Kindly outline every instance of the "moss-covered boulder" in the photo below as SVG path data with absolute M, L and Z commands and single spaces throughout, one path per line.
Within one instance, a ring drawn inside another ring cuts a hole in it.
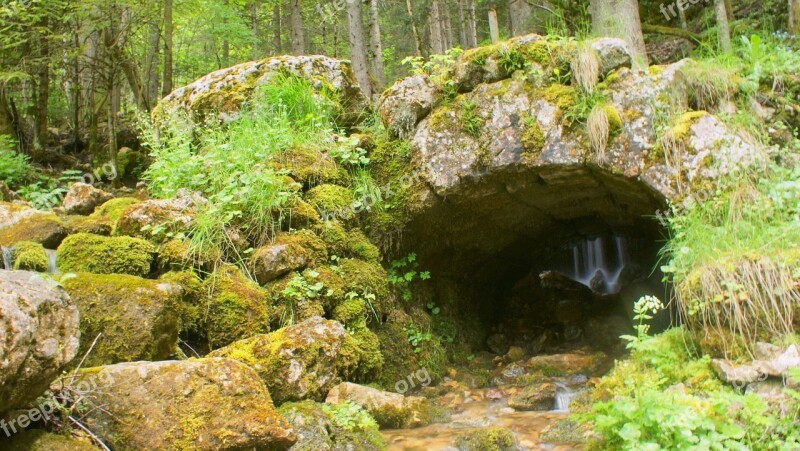
M 275 238 L 274 242 L 255 251 L 251 259 L 251 264 L 256 280 L 263 285 L 293 271 L 304 268 L 310 265 L 320 264 L 326 262 L 328 256 L 326 247 L 320 238 L 311 230 L 302 230 L 295 232 L 281 233 Z
M 177 347 L 179 327 L 179 306 L 181 291 L 179 287 L 166 282 L 144 279 L 128 275 L 104 275 L 81 273 L 64 281 L 64 286 L 80 312 L 80 327 L 82 336 L 81 353 L 88 351 L 96 336 L 100 336 L 83 366 L 92 366 L 141 360 L 160 360 L 169 357 Z
M 110 236 L 112 232 L 114 223 L 109 218 L 102 216 L 98 216 L 92 215 L 88 216 L 74 215 L 68 215 L 62 218 L 70 235 L 80 233 L 89 233 L 104 236 Z
M 340 274 L 346 283 L 346 289 L 360 293 L 369 293 L 375 295 L 377 301 L 372 305 L 377 311 L 383 311 L 383 303 L 389 295 L 388 275 L 383 267 L 378 262 L 370 262 L 353 258 L 341 260 L 339 267 Z
M 166 240 L 168 234 L 186 233 L 193 227 L 198 208 L 208 202 L 197 193 L 183 189 L 178 191 L 174 197 L 166 200 L 150 200 L 129 205 L 119 215 L 114 231 L 114 235 L 141 237 L 158 241 Z
M 66 194 L 63 201 L 62 206 L 67 214 L 82 215 L 88 215 L 94 212 L 96 207 L 103 204 L 113 198 L 113 195 L 86 183 L 79 182 L 72 185 Z
M 68 294 L 54 282 L 35 273 L 23 271 L 0 271 L 0 358 L 0 413 L 25 404 L 43 393 L 50 383 L 77 354 L 79 345 L 78 310 Z
M 18 270 L 41 272 L 47 272 L 49 267 L 49 258 L 43 246 L 39 243 L 27 241 L 23 241 L 16 244 L 13 249 L 13 269 Z
M 408 340 L 408 335 L 403 329 L 404 325 L 409 324 L 412 319 L 404 312 L 397 309 L 388 311 L 388 320 L 376 327 L 376 334 L 378 338 L 380 350 L 384 360 L 384 364 L 382 370 L 378 375 L 377 381 L 386 389 L 395 389 L 396 382 L 404 379 L 407 375 L 412 374 L 420 368 L 416 361 L 418 357 Z
M 87 439 L 80 439 L 64 434 L 49 433 L 42 430 L 25 430 L 12 435 L 9 439 L 5 439 L 2 443 L 3 449 L 10 451 L 97 451 L 97 448 Z
M 126 363 L 83 370 L 71 385 L 77 390 L 82 386 L 98 388 L 82 391 L 82 399 L 87 408 L 81 421 L 112 449 L 230 450 L 241 449 L 286 450 L 295 442 L 296 438 L 290 426 L 275 410 L 268 391 L 252 369 L 232 359 L 192 359 L 183 361 L 145 362 Z
M 321 218 L 325 220 L 333 220 L 337 219 L 345 221 L 352 219 L 355 215 L 353 207 L 354 199 L 350 190 L 341 186 L 329 184 L 323 184 L 313 188 L 306 193 L 306 201 L 317 210 Z
M 269 332 L 272 312 L 267 292 L 232 265 L 225 265 L 205 280 L 203 292 L 207 297 L 206 305 L 199 320 L 201 329 L 205 335 L 212 349 L 219 348 L 248 337 Z
M 547 376 L 563 376 L 577 374 L 593 375 L 605 362 L 607 358 L 606 354 L 600 353 L 589 354 L 583 353 L 566 353 L 564 354 L 556 354 L 535 356 L 528 360 L 527 367 L 533 371 L 541 371 Z
M 328 394 L 325 403 L 338 404 L 345 401 L 351 401 L 368 411 L 381 427 L 393 429 L 422 426 L 426 424 L 428 407 L 426 398 L 416 397 L 407 397 L 401 394 L 383 391 L 366 386 L 345 382 L 334 387 Z
M 553 409 L 555 405 L 555 400 L 557 388 L 553 383 L 546 382 L 525 386 L 522 391 L 509 398 L 508 402 L 508 406 L 520 411 L 548 411 Z
M 62 220 L 52 212 L 43 212 L 22 204 L 0 202 L 0 246 L 10 247 L 21 241 L 31 241 L 39 243 L 50 249 L 56 249 L 66 235 L 67 231 Z
M 155 257 L 156 247 L 147 241 L 130 237 L 106 237 L 84 233 L 68 236 L 59 247 L 57 253 L 57 262 L 60 272 L 88 272 L 98 274 L 128 274 L 143 277 L 151 273 L 152 265 Z
M 350 174 L 327 153 L 316 147 L 308 146 L 298 146 L 287 150 L 278 156 L 273 157 L 268 160 L 268 165 L 276 170 L 285 172 L 302 187 L 308 188 L 318 184 L 333 183 L 331 184 L 347 185 L 350 180 Z
M 343 113 L 339 119 L 341 125 L 351 125 L 360 119 L 367 101 L 356 80 L 349 61 L 335 59 L 323 56 L 280 56 L 244 63 L 209 74 L 184 87 L 177 89 L 164 99 L 154 113 L 154 117 L 160 117 L 160 112 L 176 108 L 181 108 L 192 112 L 196 119 L 211 117 L 228 120 L 236 116 L 242 104 L 252 97 L 258 86 L 269 83 L 274 77 L 286 74 L 291 74 L 305 79 L 311 82 L 316 90 L 334 92 L 338 94 Z
M 209 357 L 226 357 L 239 360 L 253 367 L 264 381 L 276 403 L 309 399 L 320 401 L 324 400 L 329 390 L 341 380 L 341 376 L 354 368 L 360 363 L 352 358 L 350 335 L 340 323 L 315 317 L 303 322 L 283 328 L 269 334 L 260 334 L 234 343 L 211 353 Z
M 353 450 L 377 451 L 386 449 L 387 445 L 385 440 L 378 430 L 378 425 L 365 410 L 352 403 L 343 403 L 332 405 L 321 404 L 310 400 L 299 402 L 288 402 L 279 407 L 279 412 L 294 429 L 297 435 L 297 443 L 292 447 L 292 451 Z
M 97 207 L 91 216 L 96 217 L 104 217 L 109 219 L 112 223 L 116 223 L 124 210 L 131 205 L 139 203 L 139 199 L 132 197 L 118 197 L 110 200 Z
M 489 427 L 472 430 L 464 433 L 459 436 L 456 441 L 456 445 L 459 451 L 513 451 L 517 450 L 517 441 L 512 431 L 508 429 L 500 427 Z

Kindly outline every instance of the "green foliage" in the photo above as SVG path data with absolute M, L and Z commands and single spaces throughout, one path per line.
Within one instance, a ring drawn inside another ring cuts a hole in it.
M 653 319 L 653 316 L 665 308 L 661 301 L 657 298 L 653 296 L 644 296 L 634 303 L 633 311 L 635 315 L 633 319 L 639 323 L 633 327 L 637 332 L 637 336 L 624 335 L 620 337 L 628 342 L 628 349 L 636 349 L 644 344 L 649 337 L 648 333 L 650 326 L 644 322 Z
M 503 46 L 499 52 L 499 63 L 505 72 L 509 74 L 516 72 L 518 70 L 522 70 L 527 67 L 528 63 L 523 53 L 516 48 L 507 46 Z
M 461 105 L 461 115 L 460 117 L 463 130 L 471 136 L 476 137 L 480 135 L 481 128 L 484 121 L 482 119 L 477 113 L 477 106 L 476 102 L 464 100 Z
M 354 402 L 348 400 L 343 402 L 335 404 L 321 404 L 322 409 L 329 417 L 335 426 L 350 431 L 361 431 L 379 427 L 375 421 L 366 410 Z
M 340 137 L 337 142 L 337 146 L 332 148 L 329 153 L 338 163 L 349 166 L 364 166 L 369 164 L 369 159 L 366 150 L 358 146 L 359 140 L 357 137 Z
M 410 286 L 414 280 L 426 280 L 430 279 L 430 273 L 426 271 L 418 272 L 418 264 L 415 253 L 410 253 L 405 257 L 391 262 L 388 274 L 388 281 L 397 288 L 400 292 L 402 299 L 407 302 L 412 299 L 412 294 Z
M 319 272 L 311 270 L 303 274 L 295 273 L 281 293 L 282 298 L 286 300 L 286 307 L 281 318 L 281 325 L 288 326 L 295 323 L 295 307 L 298 303 L 308 299 L 317 299 L 322 295 L 325 288 L 323 282 L 317 280 L 320 274 Z M 312 279 L 310 282 L 306 277 Z M 330 296 L 330 289 L 327 294 Z
M 426 331 L 422 331 L 419 327 L 413 323 L 408 324 L 410 325 L 403 327 L 403 331 L 407 334 L 409 343 L 413 346 L 415 353 L 420 353 L 422 350 L 422 346 L 426 343 L 432 342 L 434 338 L 430 330 Z
M 459 56 L 464 52 L 460 47 L 454 47 L 442 55 L 432 55 L 427 59 L 420 57 L 408 57 L 402 60 L 401 65 L 410 66 L 411 73 L 429 76 L 431 80 L 437 88 L 444 92 L 446 97 L 451 99 L 456 97 L 459 90 L 451 76 L 451 71 Z
M 0 179 L 12 188 L 16 188 L 29 179 L 33 171 L 29 163 L 29 158 L 25 155 L 16 152 L 16 145 L 13 139 L 7 135 L 0 135 Z
M 586 125 L 587 119 L 592 111 L 597 105 L 601 105 L 607 102 L 606 95 L 599 90 L 595 90 L 588 93 L 581 90 L 576 97 L 574 102 L 564 111 L 563 118 L 568 127 L 576 124 Z
M 143 128 L 143 140 L 155 159 L 145 174 L 153 194 L 158 197 L 171 197 L 182 187 L 201 192 L 209 201 L 200 212 L 190 236 L 193 252 L 199 255 L 220 249 L 231 258 L 241 261 L 239 250 L 230 242 L 226 229 L 239 226 L 255 246 L 259 247 L 268 241 L 284 220 L 284 205 L 296 195 L 296 187 L 283 171 L 274 169 L 288 150 L 305 147 L 330 148 L 338 104 L 333 98 L 315 91 L 310 82 L 297 77 L 281 75 L 261 87 L 251 104 L 242 112 L 239 119 L 225 126 L 217 125 L 196 126 L 185 112 L 169 112 L 164 131 L 147 125 Z

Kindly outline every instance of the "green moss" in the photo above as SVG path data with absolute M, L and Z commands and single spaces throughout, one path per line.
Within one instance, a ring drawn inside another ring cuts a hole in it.
M 561 112 L 564 112 L 570 109 L 577 102 L 578 96 L 578 92 L 574 87 L 562 85 L 557 83 L 549 86 L 542 91 L 542 97 L 548 102 L 558 107 Z
M 300 254 L 304 255 L 306 261 L 309 266 L 313 266 L 324 263 L 328 260 L 328 252 L 324 242 L 311 230 L 305 229 L 292 232 L 279 234 L 275 240 L 275 244 L 286 245 L 289 253 Z
M 346 335 L 340 351 L 340 359 L 343 365 L 343 376 L 348 380 L 359 382 L 369 382 L 374 380 L 379 375 L 384 364 L 384 358 L 381 352 L 380 346 L 380 342 L 376 334 L 363 325 L 349 328 L 349 335 Z
M 147 241 L 130 237 L 105 237 L 85 233 L 68 236 L 58 248 L 57 259 L 59 269 L 63 272 L 89 272 L 97 274 L 129 274 L 143 277 L 150 274 L 155 252 L 155 247 Z
M 487 427 L 466 432 L 458 436 L 456 440 L 456 445 L 460 451 L 512 451 L 517 449 L 517 443 L 512 431 L 508 429 L 500 427 Z
M 359 229 L 353 229 L 348 233 L 346 242 L 347 256 L 357 258 L 371 262 L 377 262 L 380 257 L 380 252 L 376 246 L 370 242 L 368 238 Z
M 286 171 L 293 179 L 307 187 L 319 184 L 328 184 L 349 185 L 350 175 L 341 167 L 326 153 L 315 147 L 305 146 L 292 148 L 281 153 L 277 159 L 269 163 L 275 170 Z
M 40 243 L 47 248 L 53 249 L 57 247 L 66 235 L 66 227 L 60 218 L 51 212 L 33 212 L 20 220 L 13 225 L 0 230 L 0 246 L 10 247 L 21 241 L 31 241 Z M 9 209 L 12 213 L 26 209 L 28 208 L 11 204 Z
M 403 324 L 396 321 L 400 318 L 392 318 L 390 315 L 390 320 L 378 326 L 376 331 L 379 341 L 380 351 L 384 358 L 384 364 L 382 369 L 376 380 L 385 390 L 396 390 L 395 385 L 399 380 L 403 380 L 408 374 L 412 374 L 420 368 L 417 363 L 417 356 L 408 341 L 408 337 L 403 328 Z
M 85 233 L 89 233 L 104 236 L 109 236 L 111 235 L 114 223 L 106 217 L 100 216 L 91 216 L 69 215 L 64 218 L 64 222 L 70 234 Z
M 388 276 L 385 270 L 380 264 L 356 259 L 343 259 L 339 267 L 341 276 L 345 282 L 347 291 L 367 292 L 375 295 L 379 302 L 389 296 Z M 374 308 L 378 309 L 377 304 Z
M 334 308 L 332 318 L 350 328 L 355 328 L 366 327 L 367 311 L 366 303 L 361 299 L 356 298 L 347 300 Z
M 180 271 L 176 272 L 167 272 L 158 279 L 180 287 L 181 291 L 180 302 L 177 307 L 179 313 L 180 327 L 181 333 L 201 333 L 201 320 L 206 311 L 204 307 L 207 294 L 204 290 L 203 281 L 194 273 L 190 271 Z
M 301 438 L 291 449 L 295 451 L 317 451 L 321 449 L 348 450 L 374 450 L 378 451 L 387 449 L 387 442 L 380 433 L 377 424 L 366 410 L 349 402 L 332 405 L 328 404 L 322 404 L 307 400 L 306 401 L 285 403 L 279 407 L 278 412 L 298 431 Z
M 236 341 L 261 333 L 266 333 L 270 331 L 271 312 L 267 293 L 253 281 L 243 275 L 238 269 L 231 265 L 225 265 L 205 281 L 204 290 L 208 295 L 206 312 L 201 319 L 202 328 L 210 346 L 214 349 L 225 346 Z
M 106 218 L 112 223 L 116 223 L 124 210 L 129 206 L 141 202 L 137 199 L 132 197 L 121 197 L 112 199 L 97 207 L 90 217 L 97 218 L 101 217 Z
M 292 228 L 299 228 L 310 227 L 320 222 L 321 218 L 317 210 L 312 205 L 298 197 L 294 197 L 284 205 L 284 214 L 288 216 L 289 226 Z
M 348 249 L 349 236 L 346 230 L 338 220 L 331 220 L 322 222 L 316 225 L 313 229 L 328 248 L 331 255 L 335 255 L 341 257 L 346 256 Z
M 674 140 L 679 141 L 685 140 L 689 135 L 691 131 L 691 126 L 695 124 L 699 119 L 709 114 L 705 111 L 691 111 L 693 112 L 688 112 L 681 115 L 675 120 L 672 127 L 669 132 Z
M 42 430 L 30 429 L 12 435 L 8 440 L 4 438 L 3 449 L 10 451 L 96 451 L 97 449 L 89 440 L 80 440 L 70 435 L 62 434 L 49 433 Z
M 306 193 L 306 199 L 310 205 L 316 209 L 324 219 L 334 216 L 337 218 L 350 219 L 353 213 L 352 206 L 354 201 L 351 191 L 345 187 L 328 184 L 324 184 L 316 187 L 310 190 Z
M 23 270 L 41 272 L 47 272 L 49 265 L 49 259 L 43 246 L 39 243 L 27 241 L 16 243 L 16 245 L 13 249 L 13 268 L 16 270 Z
M 84 363 L 86 367 L 130 361 L 165 359 L 172 353 L 177 342 L 178 330 L 178 312 L 179 292 L 173 287 L 160 282 L 123 274 L 96 274 L 80 273 L 75 277 L 67 278 L 62 284 L 80 311 L 80 328 L 82 339 L 80 345 L 79 356 L 86 353 L 96 337 L 100 336 Z
M 521 140 L 524 152 L 533 155 L 537 155 L 545 147 L 546 139 L 544 129 L 536 118 L 529 115 L 526 115 L 521 118 L 523 129 Z
M 435 132 L 439 132 L 460 130 L 461 128 L 460 116 L 456 113 L 453 102 L 447 102 L 439 104 L 428 117 L 428 121 L 430 129 Z

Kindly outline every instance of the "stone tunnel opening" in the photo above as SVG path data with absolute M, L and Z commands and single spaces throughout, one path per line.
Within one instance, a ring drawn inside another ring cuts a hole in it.
M 577 165 L 544 167 L 512 173 L 485 174 L 478 180 L 460 182 L 458 190 L 439 196 L 412 222 L 404 239 L 409 251 L 415 251 L 422 266 L 433 274 L 426 302 L 460 318 L 461 340 L 468 340 L 475 350 L 503 354 L 513 345 L 530 353 L 565 350 L 588 346 L 608 352 L 622 350 L 619 335 L 632 333 L 632 304 L 643 295 L 653 295 L 665 301 L 667 293 L 659 267 L 659 251 L 665 240 L 665 231 L 657 219 L 657 212 L 666 210 L 666 202 L 662 195 L 641 181 L 595 167 Z M 654 330 L 666 328 L 672 320 L 667 312 L 655 319 Z

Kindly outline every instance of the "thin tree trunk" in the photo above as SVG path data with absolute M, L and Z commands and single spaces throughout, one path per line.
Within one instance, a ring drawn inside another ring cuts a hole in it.
M 306 50 L 304 30 L 304 25 L 300 0 L 290 0 L 290 21 L 292 36 L 292 53 L 295 55 L 303 55 Z
M 351 54 L 352 68 L 362 90 L 367 97 L 372 97 L 372 87 L 370 82 L 365 34 L 362 18 L 362 10 L 360 1 L 347 2 L 346 8 L 348 23 L 348 38 Z
M 686 9 L 681 7 L 682 3 L 678 1 L 677 6 L 680 21 L 681 29 L 686 30 L 688 30 L 688 24 L 685 10 Z
M 417 27 L 415 23 L 412 2 L 412 0 L 406 0 L 406 8 L 409 19 L 411 26 L 413 36 L 415 43 L 416 56 L 423 56 L 422 43 L 421 38 Z
M 369 54 L 372 72 L 371 77 L 373 84 L 373 92 L 381 92 L 385 85 L 384 66 L 382 56 L 382 51 L 381 32 L 379 20 L 379 9 L 378 0 L 369 0 Z
M 429 29 L 431 50 L 432 54 L 443 54 L 445 49 L 444 48 L 442 29 L 442 24 L 440 15 L 439 0 L 432 0 L 430 7 L 429 24 Z
M 728 17 L 725 0 L 715 0 L 716 15 L 718 26 L 720 49 L 724 52 L 731 52 L 732 48 L 730 31 Z
M 273 45 L 276 56 L 283 53 L 281 32 L 282 33 L 281 15 L 280 4 L 276 4 L 273 8 Z
M 634 62 L 634 67 L 640 69 L 648 66 L 648 58 L 645 46 L 640 20 L 638 0 L 592 0 L 590 4 L 590 10 L 592 17 L 592 28 L 595 35 L 622 38 L 628 43 Z
M 48 43 L 44 37 L 39 44 L 39 56 L 40 58 L 38 71 L 36 79 L 35 108 L 33 138 L 33 142 L 34 158 L 41 156 L 47 143 L 48 123 L 48 119 L 47 112 L 49 100 L 49 84 L 50 80 L 49 65 L 50 51 Z M 48 20 L 44 19 L 43 28 L 47 29 Z
M 146 71 L 145 75 L 146 79 L 146 92 L 144 102 L 145 109 L 150 109 L 154 106 L 158 96 L 159 82 L 159 69 L 158 64 L 160 49 L 160 29 L 157 23 L 152 23 L 150 27 L 148 43 L 148 54 L 146 62 Z
M 230 57 L 230 44 L 228 39 L 224 37 L 222 45 L 222 56 L 220 64 L 221 67 L 229 67 Z M 228 20 L 227 15 L 228 11 L 227 10 L 229 6 L 229 1 L 225 0 L 223 3 L 226 9 L 225 15 L 223 18 L 223 26 L 227 29 Z
M 173 32 L 172 9 L 172 0 L 164 0 L 164 71 L 162 91 L 162 95 L 166 96 L 172 92 L 173 88 Z
M 725 3 L 726 11 L 729 22 L 734 20 L 735 19 L 734 15 L 733 6 L 731 0 L 725 0 Z
M 500 41 L 499 32 L 499 28 L 496 10 L 491 8 L 488 12 L 488 18 L 489 22 L 490 34 L 492 44 L 496 44 Z
M 476 19 L 475 0 L 465 0 L 466 18 L 466 28 L 467 48 L 474 48 L 478 46 Z
M 464 7 L 463 0 L 456 0 L 457 6 L 458 23 L 459 29 L 459 44 L 462 49 L 470 48 L 468 46 L 466 34 L 466 17 Z
M 454 46 L 454 38 L 450 13 L 449 0 L 441 0 L 439 4 L 440 10 L 440 17 L 442 21 L 442 26 L 444 49 L 446 51 Z
M 260 58 L 259 34 L 258 13 L 259 5 L 258 1 L 253 1 L 250 6 L 252 39 L 253 39 L 251 55 L 251 60 L 256 60 Z
M 800 35 L 800 0 L 789 0 L 789 26 L 790 34 L 797 36 Z
M 532 11 L 532 8 L 526 0 L 510 0 L 509 3 L 510 32 L 512 37 L 524 34 L 527 21 Z

